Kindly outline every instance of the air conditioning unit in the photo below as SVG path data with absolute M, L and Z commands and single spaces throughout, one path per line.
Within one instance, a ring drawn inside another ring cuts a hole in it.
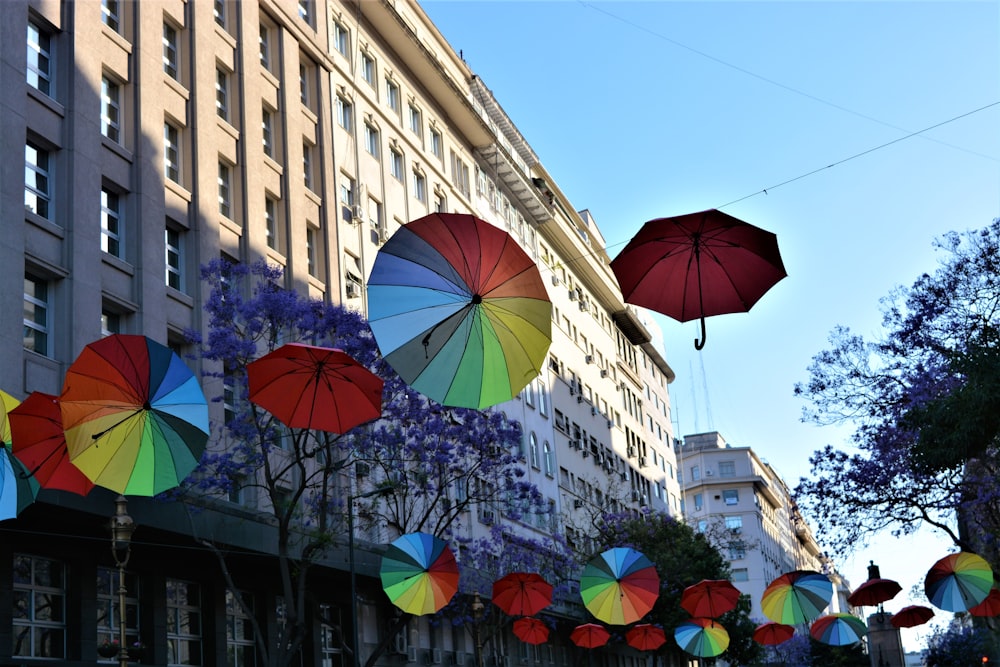
M 713 476 L 714 474 L 715 473 L 711 470 L 706 470 L 705 473 L 706 476 Z
M 589 310 L 589 304 L 584 301 L 579 301 L 578 306 L 579 310 L 585 312 Z
M 378 231 L 378 238 L 379 244 L 383 244 L 388 241 L 390 235 L 389 234 L 388 230 L 385 226 L 381 226 Z
M 627 456 L 630 458 L 634 458 L 636 455 L 636 447 L 633 445 L 628 445 L 627 450 Z
M 352 222 L 360 222 L 364 221 L 365 217 L 364 208 L 360 205 L 356 204 L 351 207 L 351 212 Z
M 583 299 L 583 293 L 581 288 L 576 288 L 575 290 L 576 294 L 576 298 L 582 301 Z
M 594 416 L 598 415 L 597 414 L 597 409 L 595 406 L 591 406 L 591 414 Z
M 405 629 L 394 636 L 391 648 L 394 653 L 400 655 L 408 655 L 408 639 L 406 630 Z
M 614 425 L 614 424 L 613 420 L 609 419 L 607 421 L 607 426 L 609 429 L 613 427 Z
M 348 281 L 345 286 L 345 293 L 348 298 L 360 298 L 362 289 L 360 284 L 353 281 Z
M 584 506 L 583 500 L 579 499 L 574 499 L 573 503 L 574 509 L 580 509 Z
M 585 458 L 589 457 L 590 453 L 588 449 L 582 449 L 581 453 L 583 458 Z
M 558 286 L 560 283 L 559 277 L 557 275 L 553 274 L 551 277 L 551 282 L 553 286 Z
M 569 300 L 574 301 L 577 299 L 577 294 L 576 290 L 569 290 L 568 292 L 568 296 Z
M 643 456 L 639 457 L 639 466 L 642 467 L 646 467 L 647 465 L 647 457 Z
M 600 373 L 600 377 L 603 378 L 607 378 L 609 374 L 608 370 L 606 369 L 601 369 Z
M 587 354 L 585 357 L 585 363 L 588 364 L 592 364 L 593 362 L 593 355 Z
M 575 439 L 570 441 L 570 448 L 578 450 L 582 449 L 581 448 L 581 443 L 579 439 Z
M 582 403 L 583 402 L 583 398 L 582 394 L 578 394 L 580 395 L 577 395 L 577 401 L 578 403 Z

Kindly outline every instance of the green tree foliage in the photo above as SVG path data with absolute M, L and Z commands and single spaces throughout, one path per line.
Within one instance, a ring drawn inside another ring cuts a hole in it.
M 928 640 L 925 667 L 952 667 L 962 665 L 982 665 L 983 656 L 989 658 L 988 664 L 1000 658 L 992 647 L 992 643 L 995 639 L 987 628 L 979 626 L 970 626 L 952 622 L 946 629 L 938 631 Z

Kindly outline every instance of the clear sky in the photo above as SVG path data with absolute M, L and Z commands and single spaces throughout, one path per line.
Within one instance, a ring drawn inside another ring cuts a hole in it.
M 731 444 L 751 446 L 792 484 L 809 472 L 808 455 L 828 443 L 846 448 L 848 431 L 800 423 L 801 402 L 792 392 L 813 356 L 827 347 L 827 335 L 839 323 L 868 336 L 878 331 L 880 298 L 938 264 L 931 242 L 945 232 L 983 227 L 1000 214 L 1000 9 L 998 1 L 904 2 L 900 1 L 648 2 L 422 0 L 422 5 L 445 37 L 490 88 L 575 208 L 591 210 L 614 256 L 646 220 L 716 207 L 777 234 L 788 275 L 748 313 L 708 318 L 707 346 L 699 353 L 692 347 L 699 325 L 661 318 L 666 358 L 678 375 L 671 392 L 676 435 L 718 430 Z M 837 565 L 856 585 L 864 580 L 870 557 L 905 589 L 887 608 L 926 602 L 922 595 L 907 596 L 935 560 L 952 549 L 929 536 L 900 542 L 886 535 Z M 921 644 L 921 631 L 908 631 L 903 638 L 909 649 Z

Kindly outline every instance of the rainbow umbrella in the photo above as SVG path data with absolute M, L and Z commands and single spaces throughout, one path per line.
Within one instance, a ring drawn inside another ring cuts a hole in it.
M 444 541 L 430 534 L 417 532 L 402 535 L 389 545 L 381 560 L 380 575 L 383 588 L 390 600 L 405 612 L 417 615 L 434 614 L 446 605 L 457 591 L 459 578 L 458 566 L 453 553 Z
M 1000 616 L 1000 591 L 996 588 L 992 588 L 984 601 L 972 607 L 968 610 L 971 615 L 983 617 L 991 617 Z
M 636 622 L 651 610 L 659 594 L 660 581 L 653 563 L 640 552 L 630 548 L 612 548 L 598 555 L 586 565 L 580 579 L 580 595 L 586 607 L 596 618 L 610 624 L 624 625 Z
M 715 620 L 707 618 L 693 618 L 678 625 L 674 632 L 675 641 L 685 652 L 700 657 L 715 657 L 724 652 L 729 646 L 730 638 L 726 629 Z
M 610 638 L 610 633 L 603 626 L 592 623 L 587 623 L 576 626 L 571 632 L 570 637 L 571 641 L 578 646 L 584 648 L 594 648 L 602 646 L 606 644 Z
M 368 284 L 369 322 L 383 356 L 405 382 L 428 397 L 445 405 L 480 409 L 509 400 L 541 372 L 551 341 L 551 304 L 536 265 L 507 232 L 470 215 L 435 213 L 401 226 L 377 253 Z
M 926 574 L 924 585 L 926 595 L 933 605 L 945 611 L 964 612 L 986 600 L 994 582 L 993 572 L 986 560 L 975 554 L 968 552 L 960 552 L 946 556 L 935 563 Z
M 36 499 L 39 489 L 39 484 L 28 472 L 23 465 L 10 451 L 9 447 L 5 444 L 0 444 L 0 520 L 14 518 Z
M 62 421 L 62 415 L 57 397 L 41 392 L 32 392 L 23 402 L 9 413 L 14 454 L 24 465 L 28 472 L 43 488 L 65 490 L 85 497 L 96 486 L 70 461 Z
M 752 636 L 757 643 L 767 646 L 775 646 L 785 642 L 794 637 L 795 629 L 793 626 L 772 622 L 766 622 L 756 627 Z
M 538 645 L 543 643 L 548 640 L 549 634 L 549 629 L 541 620 L 531 617 L 524 617 L 514 620 L 512 630 L 514 635 L 527 644 Z
M 934 617 L 934 611 L 928 607 L 919 605 L 910 605 L 901 609 L 890 617 L 890 623 L 897 628 L 912 627 L 924 624 Z
M 810 635 L 819 642 L 835 646 L 847 646 L 859 642 L 867 633 L 867 628 L 864 621 L 850 614 L 842 613 L 835 613 L 819 617 L 813 622 L 810 628 Z
M 9 421 L 8 414 L 19 405 L 20 401 L 2 390 L 0 390 L 0 443 L 10 444 L 12 440 L 12 434 Z
M 209 428 L 207 403 L 195 376 L 179 357 L 168 348 L 144 336 L 115 334 L 87 345 L 66 372 L 60 404 L 70 460 L 94 483 L 122 494 L 151 496 L 178 486 L 197 464 L 207 441 Z
M 780 575 L 769 584 L 762 595 L 761 604 L 763 613 L 774 622 L 791 625 L 808 622 L 818 617 L 831 601 L 833 593 L 832 583 L 826 575 L 810 570 L 798 570 Z

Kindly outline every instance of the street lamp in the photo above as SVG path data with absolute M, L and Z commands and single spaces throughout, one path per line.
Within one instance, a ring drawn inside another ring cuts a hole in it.
M 135 524 L 133 520 L 127 513 L 127 500 L 122 494 L 115 500 L 116 512 L 111 518 L 110 527 L 112 538 L 111 549 L 115 563 L 118 569 L 119 642 L 118 660 L 120 667 L 127 667 L 129 659 L 126 641 L 126 600 L 125 569 L 130 557 L 130 551 L 131 539 L 135 529 Z
M 395 487 L 388 485 L 378 487 L 362 494 L 348 495 L 347 501 L 348 517 L 348 534 L 351 610 L 351 616 L 353 636 L 353 667 L 360 667 L 358 615 L 357 611 L 358 607 L 356 584 L 355 551 L 354 536 L 354 500 L 391 494 Z
M 476 663 L 476 667 L 483 667 L 483 648 L 482 644 L 480 624 L 484 616 L 485 607 L 477 590 L 474 595 L 471 605 L 471 609 L 474 621 L 473 630 L 474 636 Z

